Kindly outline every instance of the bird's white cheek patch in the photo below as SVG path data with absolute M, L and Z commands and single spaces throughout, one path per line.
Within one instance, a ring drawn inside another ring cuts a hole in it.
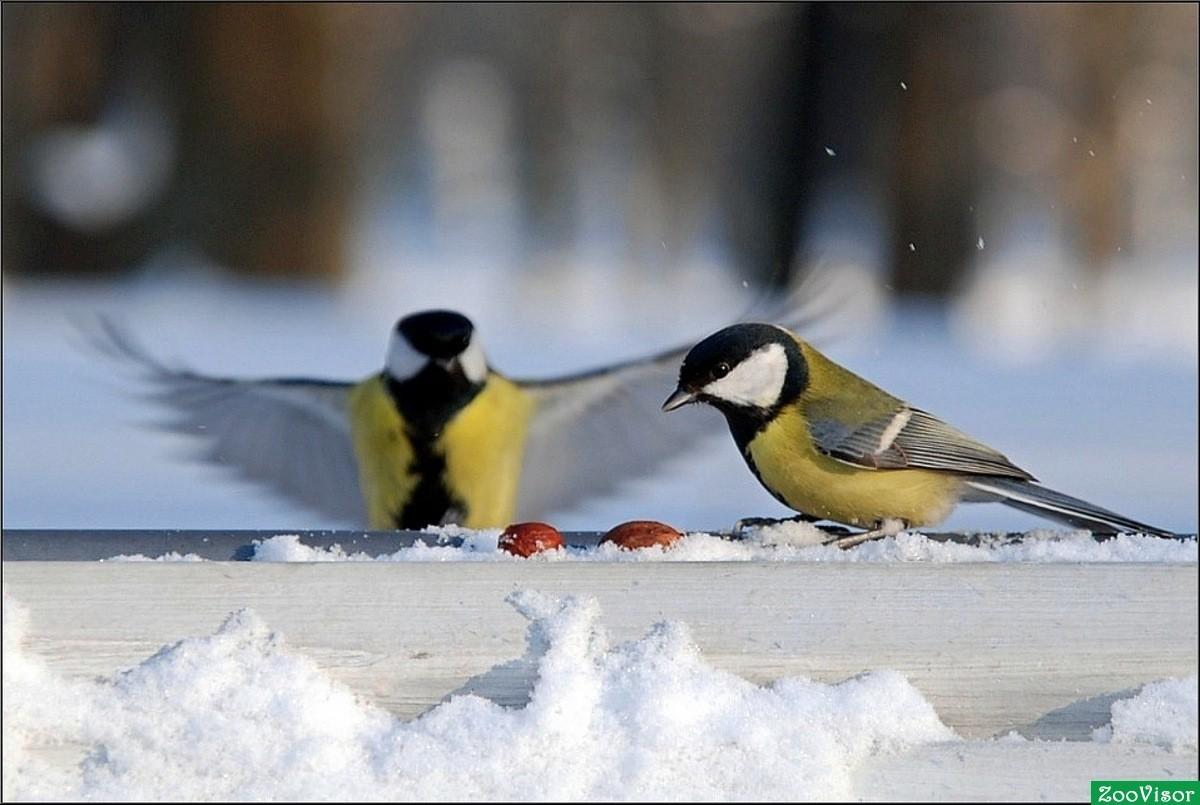
M 393 329 L 385 364 L 387 372 L 398 381 L 404 381 L 416 375 L 428 363 L 428 357 L 414 349 L 405 337 Z
M 488 371 L 486 358 L 477 338 L 473 333 L 466 349 L 458 357 L 459 363 L 466 378 L 476 384 L 484 382 Z
M 778 402 L 785 380 L 788 367 L 786 354 L 782 345 L 773 343 L 758 349 L 737 365 L 724 377 L 710 383 L 701 390 L 705 394 L 740 405 L 769 408 Z

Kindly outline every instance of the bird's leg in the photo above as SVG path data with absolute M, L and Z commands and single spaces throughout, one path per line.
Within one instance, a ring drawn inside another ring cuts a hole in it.
M 872 540 L 897 535 L 906 528 L 906 524 L 903 520 L 892 518 L 887 518 L 876 524 L 875 529 L 858 533 L 834 537 L 823 544 L 835 546 L 844 550 Z
M 732 535 L 738 538 L 744 538 L 749 530 L 789 523 L 808 523 L 815 522 L 818 518 L 804 514 L 799 514 L 786 518 L 752 517 L 739 519 L 733 526 Z M 844 529 L 837 529 L 843 533 L 849 533 Z M 829 531 L 829 528 L 822 528 L 823 531 Z

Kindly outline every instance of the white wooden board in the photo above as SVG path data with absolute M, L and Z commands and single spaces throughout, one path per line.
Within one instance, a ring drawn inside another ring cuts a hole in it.
M 532 588 L 555 594 L 591 594 L 601 600 L 606 628 L 618 639 L 638 637 L 656 620 L 686 621 L 710 663 L 758 682 L 796 674 L 833 682 L 866 670 L 890 668 L 904 673 L 932 703 L 945 722 L 966 737 L 990 736 L 1016 729 L 1030 736 L 1079 738 L 1106 721 L 1111 697 L 1147 681 L 1195 672 L 1197 661 L 1197 575 L 1195 565 L 1084 564 L 854 565 L 704 563 L 687 564 L 407 563 L 334 564 L 21 562 L 3 564 L 4 586 L 31 611 L 31 649 L 68 674 L 106 675 L 135 663 L 180 637 L 211 633 L 232 610 L 250 606 L 337 679 L 401 716 L 415 716 L 463 685 L 503 702 L 520 701 L 528 679 L 489 671 L 522 655 L 526 622 L 502 599 L 513 589 Z

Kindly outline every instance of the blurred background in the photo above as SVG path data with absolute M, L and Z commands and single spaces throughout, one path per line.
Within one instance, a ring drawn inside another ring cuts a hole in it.
M 154 413 L 130 395 L 134 381 L 83 348 L 73 324 L 103 311 L 122 320 L 159 354 L 213 374 L 357 377 L 380 367 L 388 330 L 400 314 L 447 305 L 467 312 L 483 332 L 493 365 L 514 376 L 549 376 L 694 340 L 737 316 L 759 292 L 820 267 L 841 299 L 830 354 L 855 370 L 1000 449 L 1049 484 L 1159 525 L 1197 530 L 1197 5 L 1179 4 L 298 5 L 5 3 L 2 8 L 3 521 L 5 526 L 271 528 L 335 526 L 180 459 L 188 441 L 140 427 Z M 740 516 L 786 513 L 753 481 L 724 432 L 656 480 L 557 519 L 564 528 L 601 528 L 618 519 L 656 516 L 690 528 L 723 528 Z M 992 506 L 959 509 L 950 528 L 1024 528 L 1039 521 Z

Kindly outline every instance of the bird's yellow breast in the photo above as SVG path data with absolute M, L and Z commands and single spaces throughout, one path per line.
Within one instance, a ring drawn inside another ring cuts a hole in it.
M 788 406 L 747 444 L 747 452 L 765 486 L 790 507 L 806 514 L 847 524 L 869 528 L 886 519 L 897 518 L 910 525 L 932 525 L 945 518 L 960 497 L 961 481 L 952 474 L 918 469 L 863 469 L 832 458 L 817 451 L 798 411 Z
M 491 375 L 482 390 L 448 421 L 432 447 L 444 462 L 442 481 L 449 493 L 467 509 L 461 524 L 473 528 L 505 526 L 515 515 L 524 442 L 534 403 L 515 383 L 497 375 Z M 351 431 L 370 528 L 396 528 L 396 516 L 409 502 L 421 479 L 414 471 L 416 455 L 412 438 L 381 377 L 375 376 L 355 386 L 350 397 Z

